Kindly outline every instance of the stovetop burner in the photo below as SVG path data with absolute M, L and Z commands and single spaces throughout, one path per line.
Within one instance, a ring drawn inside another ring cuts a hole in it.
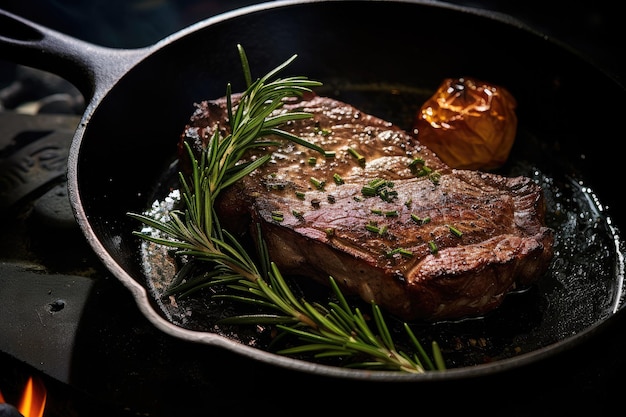
M 128 291 L 106 272 L 88 246 L 73 218 L 64 181 L 65 158 L 78 117 L 71 115 L 29 115 L 6 112 L 0 114 L 0 131 L 2 155 L 0 166 L 0 192 L 3 196 L 3 218 L 0 230 L 0 364 L 0 391 L 8 398 L 5 386 L 11 381 L 22 386 L 29 373 L 45 377 L 50 391 L 46 416 L 88 415 L 92 416 L 133 415 L 172 416 L 184 409 L 187 416 L 196 415 L 194 410 L 219 409 L 219 404 L 207 404 L 207 391 L 220 392 L 222 387 L 235 386 L 246 380 L 244 368 L 257 373 L 261 367 L 231 353 L 173 339 L 158 331 L 141 315 Z M 18 377 L 4 371 L 8 362 L 23 369 L 24 374 Z M 221 392 L 218 398 L 229 398 Z

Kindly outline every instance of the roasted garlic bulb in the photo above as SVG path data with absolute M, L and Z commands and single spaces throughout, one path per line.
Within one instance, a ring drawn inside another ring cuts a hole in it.
M 414 121 L 413 131 L 419 141 L 437 154 L 445 163 L 454 168 L 465 169 L 492 170 L 501 167 L 507 160 L 515 138 L 517 129 L 516 100 L 505 88 L 467 77 L 453 79 L 449 78 L 444 80 L 434 95 L 423 104 Z

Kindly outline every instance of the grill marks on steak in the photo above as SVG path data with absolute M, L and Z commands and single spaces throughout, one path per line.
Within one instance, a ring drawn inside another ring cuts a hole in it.
M 541 189 L 531 179 L 523 177 L 510 178 L 476 171 L 454 170 L 443 164 L 435 154 L 397 126 L 334 99 L 314 96 L 288 102 L 281 111 L 300 110 L 314 114 L 312 119 L 293 122 L 284 129 L 337 154 L 332 158 L 326 158 L 314 151 L 281 140 L 282 146 L 266 150 L 273 153 L 271 161 L 224 193 L 217 204 L 223 226 L 236 233 L 248 233 L 260 224 L 272 259 L 284 273 L 310 277 L 325 284 L 331 275 L 346 292 L 357 294 L 366 302 L 375 302 L 382 308 L 403 319 L 452 319 L 483 314 L 496 308 L 513 288 L 528 286 L 546 272 L 552 257 L 553 231 L 544 225 L 545 206 Z M 215 128 L 227 132 L 224 99 L 200 103 L 181 139 L 191 141 L 196 149 L 203 147 Z M 393 198 L 365 197 L 361 188 L 377 177 L 392 181 L 387 189 Z M 417 176 L 408 166 L 414 158 L 421 158 L 439 177 Z M 361 166 L 349 151 L 349 146 L 365 157 L 365 166 Z M 311 182 L 311 176 L 326 184 L 320 189 Z M 339 174 L 345 183 L 336 185 L 333 174 Z M 368 224 L 377 226 L 383 233 L 368 230 Z M 412 215 L 431 220 L 425 223 L 416 220 Z M 451 226 L 462 232 L 461 237 L 451 231 Z M 282 212 L 283 220 L 278 222 L 274 215 Z M 310 157 L 316 158 L 316 164 L 309 163 Z M 433 254 L 430 241 L 438 250 Z M 400 247 L 404 253 L 393 252 Z

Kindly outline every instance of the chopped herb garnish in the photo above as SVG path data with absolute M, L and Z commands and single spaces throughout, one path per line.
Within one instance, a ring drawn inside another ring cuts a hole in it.
M 435 242 L 431 240 L 431 241 L 428 242 L 429 249 L 432 254 L 437 254 L 438 252 L 438 248 Z
M 412 173 L 418 177 L 426 176 L 432 172 L 431 168 L 425 165 L 425 160 L 421 158 L 414 158 L 409 165 L 409 169 L 410 169 Z
M 323 190 L 325 186 L 325 181 L 317 179 L 318 178 L 312 177 L 311 176 L 310 181 L 318 190 Z
M 441 175 L 439 172 L 433 172 L 429 175 L 429 179 L 433 182 L 432 183 L 436 185 L 440 183 L 439 182 Z
M 364 196 L 369 197 L 377 196 L 381 188 L 385 186 L 387 182 L 386 180 L 377 178 L 370 181 L 366 185 L 362 187 L 361 191 Z
M 412 170 L 415 169 L 419 170 L 425 166 L 425 160 L 421 158 L 414 158 L 409 164 L 409 166 Z
M 377 224 L 373 222 L 370 222 L 366 224 L 365 227 L 368 231 L 375 233 L 380 233 L 380 229 Z
M 366 185 L 362 187 L 361 192 L 365 197 L 370 197 L 379 196 L 383 201 L 388 202 L 392 202 L 398 195 L 397 191 L 387 189 L 389 188 L 393 188 L 394 184 L 390 181 L 378 178 L 369 181 Z
M 335 158 L 336 156 L 336 151 L 325 151 L 324 155 L 326 159 L 327 158 Z
M 377 195 L 377 190 L 374 188 L 368 185 L 362 187 L 361 192 L 365 197 L 372 197 Z
M 384 213 L 385 217 L 397 217 L 399 214 L 397 210 L 393 210 L 391 211 L 385 211 Z
M 389 183 L 387 180 L 379 178 L 378 178 L 371 180 L 368 184 L 368 185 L 376 190 L 378 190 L 383 187 L 389 184 Z
M 404 248 L 397 248 L 387 252 L 387 256 L 390 257 L 391 257 L 396 254 L 399 254 L 404 257 L 409 258 L 413 256 L 413 253 L 410 251 Z
M 334 173 L 333 175 L 333 179 L 334 181 L 337 185 L 341 185 L 344 184 L 344 180 L 343 179 L 338 173 Z
M 389 202 L 393 201 L 398 195 L 397 191 L 388 191 L 390 190 L 382 189 L 379 194 L 381 199 L 384 201 Z
M 369 221 L 365 226 L 368 231 L 381 235 L 381 236 L 387 233 L 388 229 L 388 228 L 385 224 L 381 227 L 379 227 L 377 223 L 373 221 Z
M 320 127 L 319 122 L 320 121 L 316 121 L 315 124 L 315 132 L 324 136 L 327 136 L 331 134 L 331 130 L 330 129 L 322 128 Z
M 410 214 L 412 215 L 410 216 L 413 221 L 418 224 L 421 225 L 428 223 L 432 220 L 430 219 L 432 218 L 428 217 L 421 218 L 414 214 Z
M 272 220 L 279 222 L 282 222 L 284 219 L 284 214 L 280 211 L 273 211 L 272 210 L 271 215 Z
M 448 226 L 452 234 L 458 237 L 462 237 L 462 232 L 455 227 L 451 225 Z
M 308 164 L 313 166 L 316 165 L 317 159 L 314 157 L 309 157 L 308 160 Z
M 364 167 L 366 162 L 365 157 L 359 153 L 353 148 L 352 147 L 348 147 L 348 152 L 357 159 L 358 162 L 360 166 Z
M 433 172 L 431 168 L 427 166 L 425 166 L 419 171 L 418 176 L 426 176 L 432 173 Z
M 305 198 L 305 193 L 300 191 L 296 191 L 295 194 L 298 199 L 304 200 Z

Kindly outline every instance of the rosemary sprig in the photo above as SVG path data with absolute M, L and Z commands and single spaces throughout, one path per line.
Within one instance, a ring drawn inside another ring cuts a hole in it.
M 258 265 L 232 234 L 220 228 L 214 205 L 218 194 L 268 161 L 270 155 L 265 155 L 252 162 L 241 164 L 241 159 L 248 150 L 273 143 L 260 140 L 269 135 L 277 135 L 324 154 L 324 150 L 277 127 L 289 121 L 312 117 L 308 113 L 292 112 L 276 115 L 275 111 L 281 107 L 286 97 L 299 96 L 321 84 L 302 77 L 277 78 L 276 74 L 295 59 L 296 54 L 262 78 L 253 83 L 244 49 L 238 44 L 238 48 L 247 87 L 234 111 L 231 99 L 231 84 L 227 85 L 227 103 L 231 132 L 224 138 L 216 131 L 197 160 L 189 144 L 185 143 L 192 167 L 190 178 L 179 172 L 184 210 L 172 210 L 168 220 L 157 220 L 145 215 L 132 213 L 128 215 L 161 232 L 161 237 L 139 232 L 133 232 L 145 240 L 176 249 L 177 255 L 208 263 L 211 272 L 172 288 L 173 293 L 187 294 L 205 286 L 220 285 L 228 287 L 232 292 L 214 296 L 255 305 L 266 311 L 272 312 L 233 317 L 220 321 L 226 324 L 270 324 L 288 334 L 295 335 L 303 344 L 278 351 L 284 355 L 313 354 L 316 358 L 335 357 L 356 357 L 358 361 L 347 366 L 371 369 L 382 369 L 416 373 L 446 368 L 437 344 L 432 344 L 434 364 L 407 324 L 403 325 L 417 353 L 409 354 L 397 350 L 381 311 L 375 303 L 371 305 L 377 333 L 373 332 L 361 311 L 350 307 L 333 278 L 328 278 L 337 301 L 324 306 L 318 303 L 310 303 L 295 296 L 276 265 L 271 261 L 259 230 L 258 241 Z

